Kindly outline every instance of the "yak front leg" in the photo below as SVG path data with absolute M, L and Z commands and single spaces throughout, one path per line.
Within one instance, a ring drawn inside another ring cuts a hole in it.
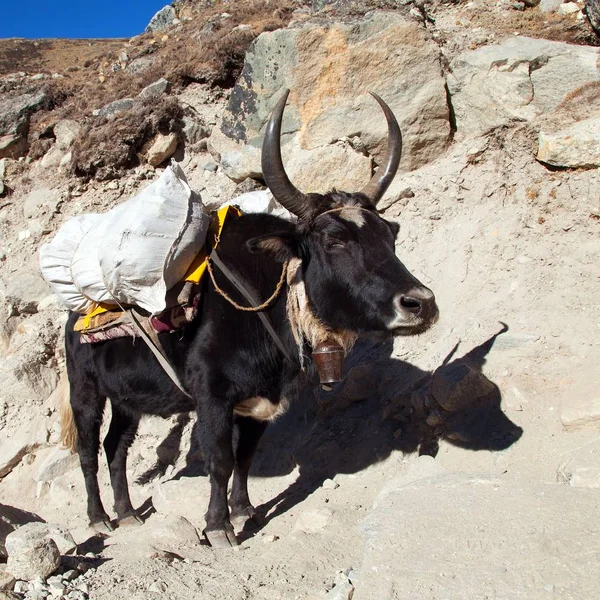
M 234 468 L 233 437 L 233 413 L 232 406 L 216 398 L 205 396 L 198 404 L 198 428 L 199 442 L 204 455 L 210 479 L 211 491 L 209 506 L 205 516 L 206 524 L 204 535 L 213 548 L 227 548 L 238 545 L 230 519 L 227 497 L 228 484 Z
M 250 501 L 247 488 L 248 476 L 254 454 L 267 425 L 267 421 L 258 421 L 248 417 L 236 416 L 234 426 L 234 442 L 235 462 L 232 489 L 229 503 L 231 510 L 231 521 L 235 526 L 242 527 L 250 520 L 256 526 L 260 525 L 260 521 L 254 507 Z

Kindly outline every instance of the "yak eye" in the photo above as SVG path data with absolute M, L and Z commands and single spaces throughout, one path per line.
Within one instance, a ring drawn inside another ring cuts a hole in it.
M 327 242 L 326 247 L 329 251 L 335 248 L 342 248 L 345 246 L 344 242 L 343 242 L 339 240 L 329 240 L 331 241 Z

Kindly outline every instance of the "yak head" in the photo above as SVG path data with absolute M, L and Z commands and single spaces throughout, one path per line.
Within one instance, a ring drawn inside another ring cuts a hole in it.
M 351 331 L 358 334 L 379 333 L 390 335 L 411 335 L 423 332 L 438 319 L 438 311 L 433 292 L 410 273 L 396 255 L 394 246 L 399 227 L 385 220 L 375 207 L 395 176 L 401 156 L 402 141 L 399 126 L 390 108 L 377 95 L 372 94 L 383 110 L 388 126 L 388 146 L 382 165 L 362 191 L 354 193 L 335 191 L 326 194 L 302 193 L 290 181 L 283 167 L 280 144 L 282 117 L 289 91 L 286 91 L 275 108 L 267 125 L 262 151 L 262 168 L 265 182 L 278 202 L 299 218 L 294 233 L 275 233 L 250 240 L 248 246 L 252 252 L 264 252 L 282 261 L 299 259 L 307 298 L 312 311 L 320 321 L 332 329 Z

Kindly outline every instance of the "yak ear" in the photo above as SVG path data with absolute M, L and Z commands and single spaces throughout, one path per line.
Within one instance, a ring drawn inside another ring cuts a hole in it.
M 299 251 L 298 242 L 294 234 L 287 232 L 279 232 L 281 233 L 269 234 L 249 239 L 246 243 L 248 250 L 254 254 L 263 253 L 280 262 L 284 262 L 293 258 L 299 256 Z

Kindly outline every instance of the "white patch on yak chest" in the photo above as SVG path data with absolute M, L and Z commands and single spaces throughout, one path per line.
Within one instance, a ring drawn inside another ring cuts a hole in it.
M 283 398 L 276 404 L 263 397 L 252 397 L 246 399 L 234 406 L 234 414 L 245 417 L 250 417 L 260 421 L 273 420 L 282 415 L 288 409 L 288 403 L 287 399 Z

